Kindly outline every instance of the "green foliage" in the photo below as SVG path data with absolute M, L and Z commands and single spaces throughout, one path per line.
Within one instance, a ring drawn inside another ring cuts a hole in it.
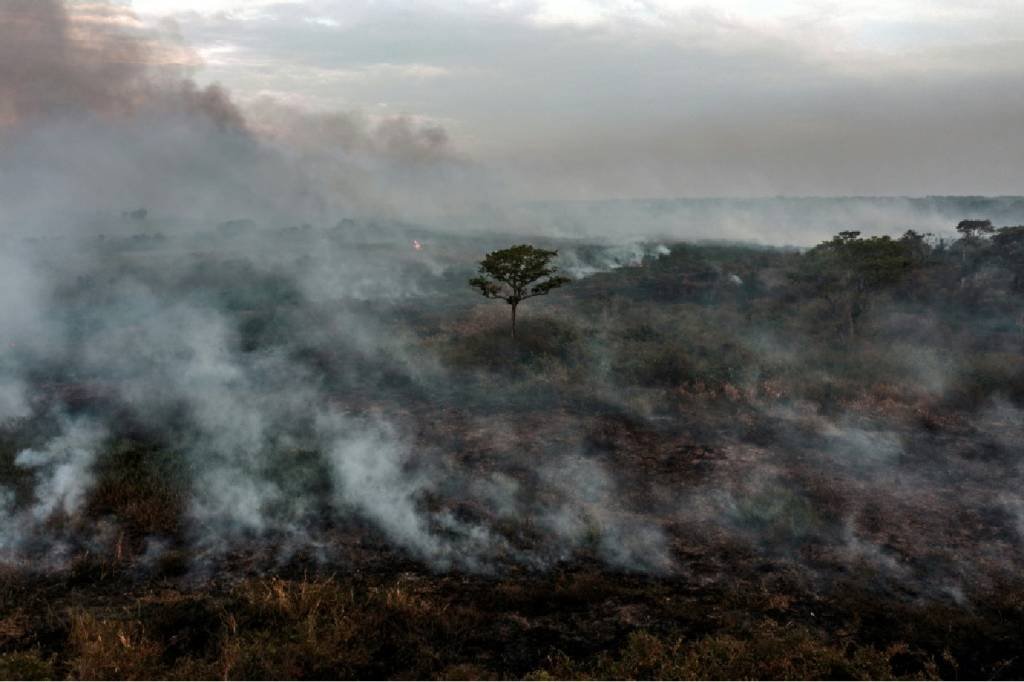
M 930 233 L 923 234 L 912 230 L 907 230 L 898 241 L 902 244 L 911 263 L 912 267 L 920 267 L 926 265 L 931 261 L 933 254 L 933 248 L 929 240 L 934 238 Z
M 955 229 L 967 240 L 972 240 L 977 239 L 980 235 L 991 234 L 994 230 L 993 226 L 990 220 L 966 219 L 959 222 Z
M 1015 293 L 1024 293 L 1024 225 L 1001 228 L 993 234 L 991 240 L 994 259 L 1012 274 L 1012 288 Z
M 856 334 L 857 322 L 870 306 L 873 297 L 883 289 L 897 282 L 910 271 L 913 264 L 911 240 L 894 240 L 887 236 L 864 238 L 856 231 L 846 231 L 812 249 L 801 258 L 797 267 L 790 275 L 791 280 L 808 295 L 821 297 L 828 302 L 835 317 L 844 325 L 851 340 Z
M 975 409 L 986 404 L 994 394 L 1019 402 L 1024 402 L 1024 356 L 1019 353 L 1003 353 L 993 352 L 976 355 L 962 360 L 945 395 L 945 401 L 952 406 L 969 409 Z
M 479 267 L 479 275 L 469 280 L 469 284 L 487 298 L 505 300 L 512 307 L 512 337 L 516 336 L 516 307 L 523 301 L 533 297 L 546 295 L 552 290 L 570 282 L 569 278 L 558 274 L 558 269 L 551 262 L 557 255 L 557 251 L 543 249 L 523 244 L 486 254 Z

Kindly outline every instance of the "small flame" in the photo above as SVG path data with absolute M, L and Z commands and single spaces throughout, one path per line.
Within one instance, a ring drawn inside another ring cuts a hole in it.
M 417 240 L 413 240 L 412 245 L 413 243 L 413 246 L 416 251 L 420 251 L 423 249 L 423 245 Z

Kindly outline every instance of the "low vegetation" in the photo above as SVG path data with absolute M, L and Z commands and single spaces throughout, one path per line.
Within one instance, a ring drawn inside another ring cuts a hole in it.
M 10 543 L 0 597 L 0 678 L 427 678 L 431 679 L 806 678 L 854 679 L 1013 678 L 1024 674 L 1019 632 L 1024 631 L 1024 510 L 1019 452 L 1024 394 L 1024 227 L 996 228 L 979 220 L 962 223 L 955 242 L 909 231 L 896 239 L 845 232 L 807 251 L 686 243 L 575 281 L 556 296 L 539 296 L 564 283 L 553 264 L 573 244 L 543 243 L 533 252 L 544 284 L 531 277 L 516 303 L 536 292 L 511 337 L 504 311 L 467 291 L 473 244 L 426 240 L 396 283 L 394 297 L 312 296 L 294 268 L 250 262 L 235 254 L 199 253 L 187 264 L 158 258 L 163 246 L 101 254 L 102 269 L 54 289 L 54 315 L 68 322 L 77 353 L 46 355 L 27 348 L 31 413 L 0 428 L 0 475 L 11 512 L 40 515 L 38 536 Z M 318 426 L 314 414 L 267 428 L 274 456 L 252 465 L 274 488 L 260 510 L 281 525 L 226 529 L 201 522 L 194 492 L 207 475 L 196 455 L 196 407 L 166 397 L 125 361 L 91 362 L 89 353 L 122 336 L 145 346 L 146 361 L 203 360 L 202 368 L 221 373 L 217 352 L 260 371 L 283 358 L 337 410 L 357 418 L 387 413 L 414 457 L 387 470 L 402 491 L 429 475 L 436 482 L 407 494 L 426 534 L 451 552 L 427 556 L 362 507 L 339 503 L 329 458 L 302 435 Z M 105 424 L 80 505 L 39 506 L 40 474 L 23 463 L 80 416 Z M 154 316 L 183 302 L 227 322 L 226 349 L 166 347 L 128 303 L 143 290 L 167 298 L 143 309 Z M 316 255 L 298 248 L 275 261 L 308 264 Z
M 211 583 L 199 590 L 163 585 L 125 588 L 123 575 L 91 583 L 86 601 L 81 586 L 40 582 L 5 594 L 0 673 L 6 678 L 142 679 L 315 679 L 334 678 L 505 679 L 933 679 L 959 676 L 1009 677 L 1013 672 L 1022 593 L 1004 594 L 1002 610 L 984 602 L 970 612 L 939 606 L 897 606 L 881 610 L 868 586 L 846 581 L 842 598 L 780 591 L 767 580 L 736 576 L 728 587 L 714 583 L 698 594 L 679 581 L 653 581 L 636 577 L 573 572 L 494 579 L 425 575 L 255 578 Z M 1012 617 L 1015 599 L 1017 621 L 996 622 L 997 613 Z

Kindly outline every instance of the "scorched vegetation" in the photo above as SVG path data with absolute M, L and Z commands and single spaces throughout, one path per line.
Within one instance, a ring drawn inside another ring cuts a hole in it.
M 263 230 L 252 226 L 160 238 L 104 237 L 19 244 L 23 273 L 5 275 L 27 303 L 8 329 L 0 452 L 3 493 L 0 676 L 113 678 L 552 677 L 746 678 L 1019 677 L 1023 674 L 1024 438 L 1024 228 L 965 229 L 949 242 L 912 232 L 893 237 L 846 232 L 806 251 L 708 243 L 636 245 L 636 258 L 615 260 L 606 246 L 538 239 L 543 275 L 563 284 L 547 262 L 578 278 L 556 296 L 537 297 L 520 317 L 514 339 L 503 311 L 465 288 L 480 254 L 501 244 L 496 237 L 456 237 L 393 224 L 363 231 L 347 223 L 332 229 Z

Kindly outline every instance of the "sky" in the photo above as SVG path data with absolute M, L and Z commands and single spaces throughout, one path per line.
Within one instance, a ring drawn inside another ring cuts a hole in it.
M 1024 3 L 1019 0 L 779 0 L 731 0 L 697 3 L 656 0 L 246 0 L 134 0 L 122 3 L 146 24 L 191 46 L 195 81 L 222 84 L 236 101 L 253 110 L 281 105 L 312 112 L 346 112 L 369 120 L 400 115 L 444 131 L 453 153 L 507 178 L 525 197 L 566 199 L 695 196 L 1019 194 L 1024 155 Z

